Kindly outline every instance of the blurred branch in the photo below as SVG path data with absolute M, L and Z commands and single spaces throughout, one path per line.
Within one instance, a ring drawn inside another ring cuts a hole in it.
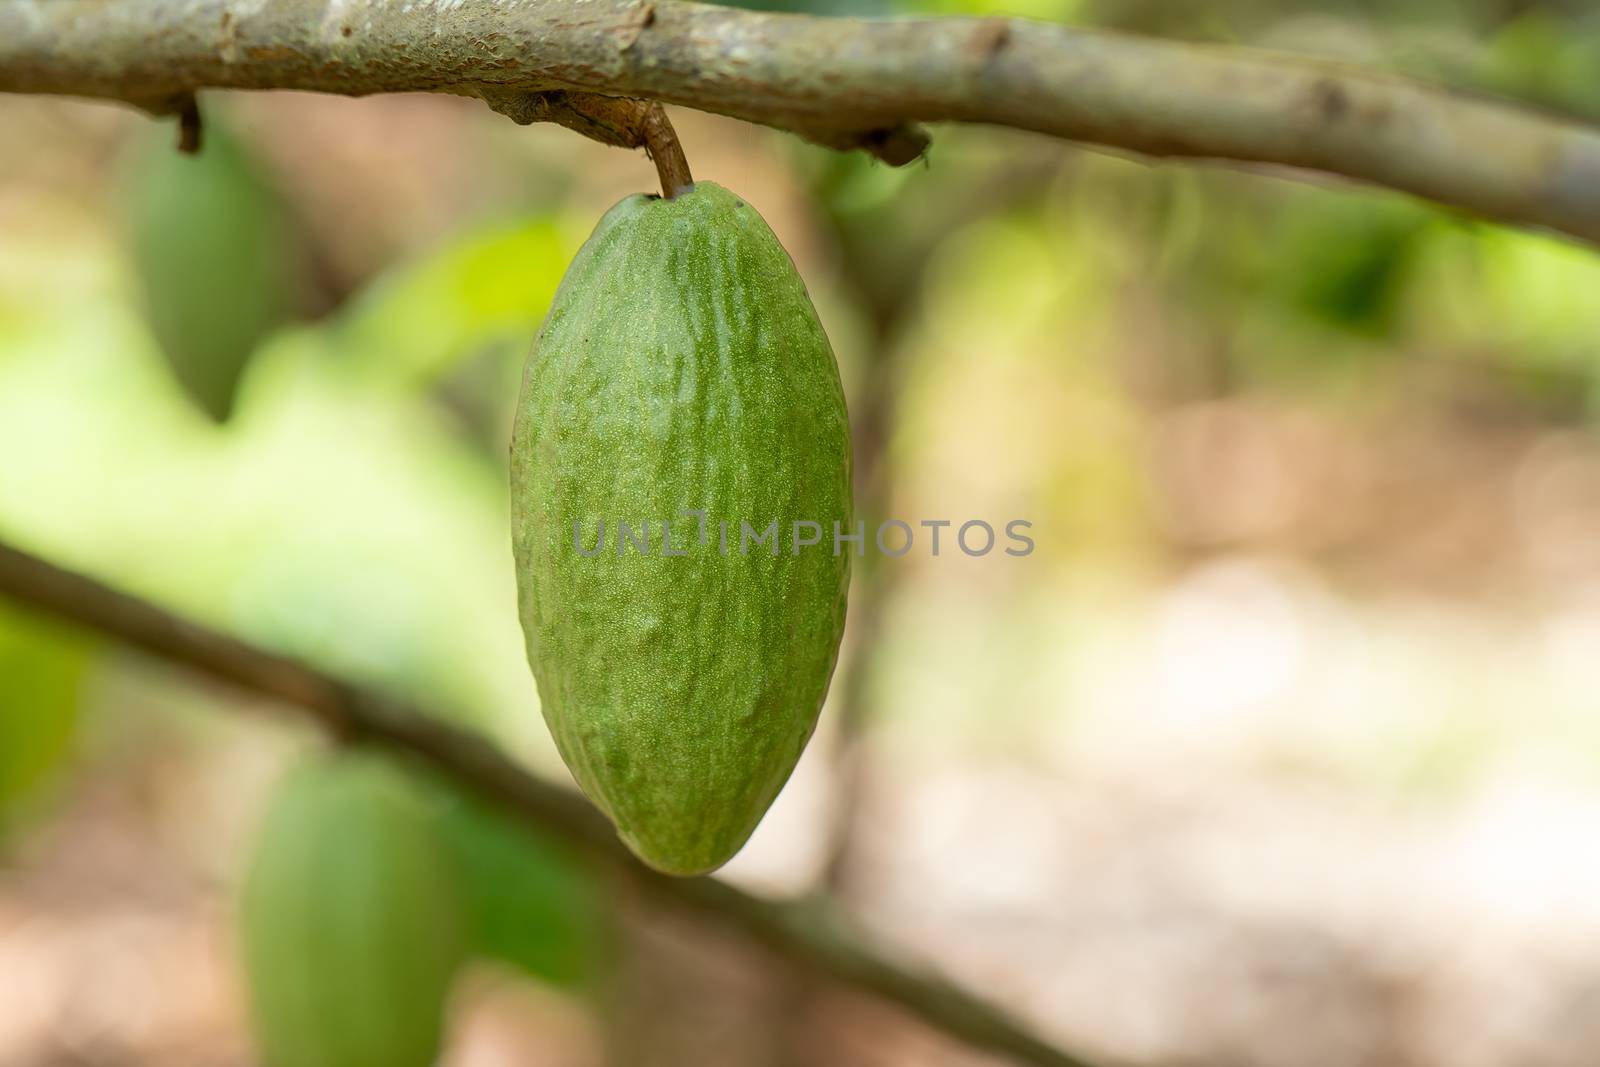
M 968 1044 L 1044 1067 L 1087 1067 L 1087 1062 L 1047 1044 L 997 1009 L 943 979 L 893 961 L 869 944 L 821 899 L 782 902 L 764 901 L 710 878 L 677 879 L 650 871 L 627 854 L 604 818 L 579 794 L 532 777 L 486 740 L 366 692 L 296 662 L 256 648 L 0 543 L 0 593 L 123 641 L 143 651 L 271 699 L 314 720 L 342 742 L 374 744 L 403 754 L 493 801 L 542 831 L 556 833 L 651 897 L 735 927 L 788 960 L 844 984 L 895 1003 L 930 1026 Z
M 1541 226 L 1600 243 L 1600 130 L 1377 72 L 1287 55 L 1101 33 L 1018 19 L 914 18 L 874 21 L 760 13 L 674 0 L 425 0 L 401 5 L 384 0 L 151 0 L 113 4 L 92 0 L 0 0 L 0 90 L 120 99 L 161 114 L 198 88 L 297 89 L 358 95 L 383 92 L 436 91 L 483 97 L 498 106 L 519 94 L 574 92 L 658 100 L 763 123 L 834 148 L 861 148 L 895 165 L 916 159 L 927 143 L 918 121 L 954 121 L 1005 125 L 1152 156 L 1195 157 L 1306 168 L 1387 186 L 1502 221 Z

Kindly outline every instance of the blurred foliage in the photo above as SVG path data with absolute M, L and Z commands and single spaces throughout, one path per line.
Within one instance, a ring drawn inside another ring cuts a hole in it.
M 80 717 L 83 684 L 92 660 L 92 645 L 86 638 L 31 615 L 0 605 L 0 834 L 16 819 L 23 807 L 60 768 L 70 753 Z
M 443 832 L 457 858 L 476 950 L 480 955 L 506 963 L 535 978 L 563 987 L 588 988 L 601 974 L 611 950 L 607 903 L 592 871 L 559 841 L 536 833 L 470 797 L 451 792 L 440 810 Z
M 447 378 L 474 350 L 475 339 L 517 338 L 492 348 L 498 362 L 484 393 L 492 421 L 508 419 L 520 363 L 570 250 L 538 221 L 507 226 L 484 240 L 472 235 L 413 267 L 403 267 L 334 320 L 281 331 L 258 349 L 230 434 L 221 438 L 198 426 L 121 299 L 118 279 L 105 273 L 49 284 L 0 326 L 0 442 L 20 450 L 40 432 L 53 442 L 23 463 L 0 464 L 0 492 L 8 524 L 42 524 L 60 559 L 94 560 L 141 592 L 291 654 L 421 703 L 500 729 L 517 744 L 542 744 L 543 733 L 516 626 L 505 542 L 503 448 L 486 464 L 482 438 L 463 439 L 455 414 L 439 404 L 431 377 Z M 50 245 L 0 244 L 0 261 L 13 249 L 33 266 L 27 277 L 49 279 Z M 50 357 L 63 346 L 82 355 L 66 362 Z M 57 303 L 57 285 L 73 289 L 74 301 Z M 60 407 L 39 400 L 50 393 L 68 400 Z
M 402 385 L 433 382 L 448 375 L 464 361 L 496 343 L 509 340 L 516 342 L 518 364 L 540 323 L 574 249 L 569 237 L 549 219 L 533 218 L 466 235 L 380 279 L 345 310 L 332 337 L 343 359 L 363 373 Z
M 516 394 L 522 363 L 575 247 L 570 235 L 546 217 L 501 224 L 465 236 L 387 274 L 350 304 L 335 323 L 331 339 L 343 364 L 370 383 L 409 391 L 422 388 L 498 466 L 503 462 L 511 409 L 507 399 Z
M 1501 26 L 1491 40 L 1483 65 L 1482 86 L 1501 94 L 1579 115 L 1600 116 L 1600 30 L 1600 11 L 1590 10 L 1577 19 L 1560 17 L 1556 13 L 1536 8 Z
M 1026 564 L 909 556 L 873 697 L 932 747 L 942 729 L 962 731 L 964 755 L 1017 748 L 1028 760 L 1125 737 L 1130 750 L 1189 752 L 1234 729 L 1289 736 L 1282 759 L 1405 791 L 1472 780 L 1525 730 L 1529 745 L 1595 752 L 1590 614 L 1568 622 L 1569 662 L 1529 637 L 1509 671 L 1500 644 L 1463 656 L 1406 610 L 1332 603 L 1365 581 L 1399 601 L 1503 571 L 1549 599 L 1584 585 L 1566 577 L 1595 538 L 1579 509 L 1600 390 L 1600 256 L 1566 242 L 1462 219 L 1398 195 L 1193 165 L 1147 165 L 1017 133 L 941 127 L 926 161 L 900 170 L 746 128 L 687 118 L 681 125 L 698 173 L 740 189 L 779 227 L 816 297 L 857 401 L 873 370 L 895 354 L 892 511 L 907 516 L 1028 516 L 1040 546 Z M 444 159 L 426 142 L 400 156 L 464 184 L 455 236 L 391 268 L 324 322 L 285 325 L 307 265 L 293 256 L 288 182 L 279 190 L 220 121 L 199 160 L 172 153 L 169 130 L 141 131 L 128 173 L 135 255 L 122 259 L 97 213 L 42 185 L 15 194 L 30 210 L 0 217 L 0 524 L 62 559 L 239 634 L 479 726 L 540 770 L 556 771 L 515 620 L 502 463 L 519 368 L 569 259 L 612 193 L 648 180 L 642 159 L 585 145 Z M 1596 13 L 1584 5 L 1312 2 L 1179 5 L 1143 0 L 842 0 L 784 8 L 858 14 L 1005 13 L 1363 59 L 1592 115 L 1598 108 Z M 590 989 L 614 949 L 605 889 L 565 850 L 459 797 L 432 797 L 475 951 L 562 989 Z M 23 619 L 0 618 L 0 810 L 33 793 L 68 748 L 88 653 Z M 494 130 L 476 145 L 570 133 L 505 129 L 497 116 L 439 111 L 453 128 Z M 354 112 L 368 137 L 405 139 L 405 112 Z M 349 182 L 298 141 L 311 182 Z M 187 394 L 230 427 L 218 435 L 194 416 Z M 330 858 L 350 840 L 312 829 Z M 1529 710 L 1513 727 L 1493 717 L 1499 707 Z M 1403 447 L 1423 470 L 1405 482 Z
M 1440 230 L 1449 228 L 1433 210 L 1411 201 L 1342 190 L 1292 188 L 1273 191 L 1254 207 L 1225 192 L 1199 187 L 1173 174 L 1170 189 L 1184 191 L 1184 201 L 1170 204 L 1171 211 L 1199 211 L 1208 229 L 1226 228 L 1233 238 L 1226 243 L 1176 235 L 1189 225 L 1180 214 L 1169 215 L 1168 267 L 1182 267 L 1166 275 L 1174 294 L 1201 314 L 1217 300 L 1251 305 L 1253 321 L 1264 330 L 1288 330 L 1302 339 L 1273 352 L 1250 357 L 1266 360 L 1259 369 L 1319 371 L 1302 357 L 1306 346 L 1320 333 L 1326 370 L 1327 356 L 1373 358 L 1402 352 L 1378 342 L 1393 336 L 1403 317 L 1416 282 L 1416 262 Z
M 1405 203 L 1375 204 L 1330 197 L 1326 207 L 1292 214 L 1278 244 L 1282 256 L 1301 265 L 1294 271 L 1273 270 L 1263 282 L 1275 281 L 1290 310 L 1318 322 L 1368 335 L 1382 336 L 1391 328 L 1407 282 L 1411 254 L 1427 221 L 1423 211 Z
M 223 123 L 213 122 L 206 127 L 202 151 L 190 157 L 173 150 L 166 128 L 153 129 L 135 151 L 126 181 L 132 249 L 150 326 L 176 380 L 201 410 L 220 423 L 231 414 L 238 384 L 257 345 L 289 315 L 295 276 L 285 207 L 260 166 Z

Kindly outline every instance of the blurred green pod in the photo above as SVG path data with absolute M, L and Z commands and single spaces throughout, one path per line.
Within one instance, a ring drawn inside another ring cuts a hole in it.
M 439 836 L 430 811 L 395 767 L 374 756 L 359 755 L 320 760 L 288 777 L 271 803 L 243 889 L 240 911 L 242 951 L 255 1030 L 266 1067 L 430 1067 L 440 1052 L 448 993 L 467 952 L 461 902 L 449 850 Z
M 200 153 L 190 156 L 175 151 L 165 138 L 136 150 L 129 179 L 129 224 L 133 258 L 147 320 L 171 373 L 190 399 L 217 423 L 230 416 L 240 380 L 257 345 L 290 315 L 295 278 L 287 210 L 257 162 L 221 124 L 209 123 Z

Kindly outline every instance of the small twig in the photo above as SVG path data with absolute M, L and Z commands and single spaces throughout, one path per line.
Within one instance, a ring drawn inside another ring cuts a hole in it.
M 521 124 L 552 122 L 604 144 L 627 148 L 643 148 L 656 166 L 664 196 L 670 200 L 693 185 L 693 178 L 672 124 L 659 104 L 650 101 L 562 91 L 527 93 L 486 90 L 480 94 L 490 107 Z
M 673 126 L 660 104 L 651 103 L 644 119 L 644 135 L 647 153 L 656 166 L 663 194 L 666 199 L 673 199 L 693 186 L 692 175 Z
M 1006 1014 L 938 976 L 894 961 L 855 932 L 824 900 L 764 901 L 711 878 L 675 878 L 653 872 L 632 858 L 601 815 L 575 792 L 534 778 L 487 741 L 420 712 L 395 704 L 292 660 L 259 649 L 0 543 L 0 593 L 120 640 L 153 655 L 282 703 L 319 723 L 337 739 L 374 744 L 405 755 L 494 802 L 532 826 L 561 837 L 650 896 L 743 931 L 785 959 L 848 986 L 894 1003 L 935 1029 L 971 1045 L 1043 1067 L 1089 1067 L 1087 1062 L 1042 1040 Z
M 177 147 L 178 151 L 185 154 L 196 154 L 201 150 L 203 135 L 202 119 L 195 96 L 191 93 L 186 96 L 179 105 L 178 113 L 179 119 L 179 137 Z

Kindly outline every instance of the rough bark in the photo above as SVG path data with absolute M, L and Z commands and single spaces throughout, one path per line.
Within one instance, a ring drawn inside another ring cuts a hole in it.
M 426 90 L 478 96 L 511 115 L 527 117 L 529 93 L 575 92 L 659 100 L 763 123 L 839 148 L 862 148 L 892 163 L 909 162 L 926 146 L 918 121 L 993 123 L 1153 156 L 1200 157 L 1307 168 L 1402 190 L 1493 219 L 1538 226 L 1600 243 L 1600 131 L 1511 106 L 1356 68 L 1257 51 L 1151 40 L 1015 19 L 930 18 L 871 21 L 757 13 L 672 0 L 35 0 L 0 0 L 0 91 L 80 95 L 124 100 L 155 112 L 172 111 L 196 88 L 297 89 L 352 94 Z

